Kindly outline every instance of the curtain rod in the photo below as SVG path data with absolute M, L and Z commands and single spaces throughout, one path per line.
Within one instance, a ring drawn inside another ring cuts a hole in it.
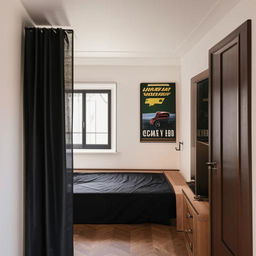
M 25 30 L 42 29 L 48 29 L 52 30 L 50 29 L 54 30 L 61 29 L 68 32 L 74 32 L 74 30 L 72 29 L 67 29 L 59 27 L 56 28 L 52 27 L 25 27 Z

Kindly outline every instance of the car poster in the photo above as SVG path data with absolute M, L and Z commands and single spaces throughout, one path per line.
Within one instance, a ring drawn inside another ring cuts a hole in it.
M 141 119 L 141 125 L 140 142 L 176 142 L 176 120 L 175 83 L 141 83 L 140 88 Z

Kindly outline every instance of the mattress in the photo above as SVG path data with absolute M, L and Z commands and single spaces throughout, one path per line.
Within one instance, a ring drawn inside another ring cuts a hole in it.
M 163 174 L 151 173 L 74 173 L 74 224 L 100 224 L 121 223 L 126 224 L 151 222 L 155 223 L 168 224 L 170 218 L 176 218 L 176 200 L 174 191 L 171 185 L 167 181 Z

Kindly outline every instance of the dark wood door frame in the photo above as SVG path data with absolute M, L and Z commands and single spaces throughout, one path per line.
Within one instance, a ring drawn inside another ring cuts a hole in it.
M 210 152 L 209 157 L 211 162 L 216 161 L 216 166 L 211 166 L 210 183 L 211 223 L 211 252 L 212 256 L 227 256 L 231 255 L 240 256 L 252 256 L 252 203 L 251 160 L 251 22 L 249 19 L 209 51 L 209 56 L 210 100 Z M 235 130 L 237 135 L 234 138 L 236 147 L 230 148 L 231 153 L 223 153 L 223 149 L 229 148 L 222 145 L 225 141 L 225 137 L 232 138 L 226 131 L 227 120 L 223 120 L 223 115 L 228 117 L 226 109 L 229 108 L 225 103 L 224 98 L 231 103 L 234 98 L 234 106 L 237 106 L 237 112 L 231 120 L 237 124 Z M 228 213 L 227 206 L 222 202 L 229 202 L 228 198 L 233 198 L 237 200 L 235 203 L 231 201 L 231 208 L 237 210 L 230 213 L 231 222 L 228 218 Z M 237 154 L 237 163 L 230 162 L 235 168 L 228 166 L 225 161 L 227 154 L 233 154 L 233 160 Z M 231 192 L 224 193 L 226 185 L 232 187 L 235 193 L 234 198 Z M 234 223 L 235 228 L 231 228 L 224 222 Z M 233 175 L 231 178 L 226 176 L 227 173 Z M 235 175 L 229 171 L 235 169 Z M 232 86 L 233 78 L 236 85 Z M 235 64 L 232 64 L 232 59 L 234 59 Z M 230 71 L 230 76 L 226 75 Z M 237 183 L 237 188 L 233 185 Z M 236 231 L 232 235 L 232 230 Z M 231 180 L 232 185 L 228 184 Z M 231 97 L 232 93 L 236 95 Z M 237 73 L 233 71 L 237 69 Z
M 208 69 L 207 69 L 198 74 L 191 79 L 191 88 L 190 86 L 191 94 L 191 113 L 190 111 L 191 117 L 191 149 L 192 147 L 191 154 L 191 179 L 195 177 L 196 173 L 196 157 L 195 153 L 196 143 L 196 135 L 197 131 L 196 124 L 197 115 L 196 111 L 197 93 L 197 89 L 196 87 L 198 83 L 204 80 L 209 78 L 209 73 Z

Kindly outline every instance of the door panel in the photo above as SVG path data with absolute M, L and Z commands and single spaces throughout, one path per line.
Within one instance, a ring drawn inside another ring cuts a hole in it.
M 222 241 L 234 255 L 237 250 L 237 237 L 236 235 L 238 231 L 238 207 L 237 200 L 231 200 L 232 197 L 237 198 L 238 194 L 239 166 L 239 140 L 238 142 L 239 127 L 238 118 L 239 120 L 238 97 L 239 82 L 238 79 L 238 42 L 221 54 L 222 70 L 221 69 L 222 77 L 222 88 L 221 92 L 222 98 L 221 100 L 222 104 L 221 110 L 222 114 L 222 123 L 221 132 L 222 136 L 221 140 L 222 148 L 221 156 L 222 162 L 222 175 L 221 179 L 222 187 L 222 192 L 221 196 L 222 198 L 221 213 L 223 226 L 222 227 Z
M 250 118 L 251 54 L 250 36 L 251 22 L 247 21 L 230 35 L 210 50 L 210 78 L 211 92 L 210 111 L 211 115 L 210 144 L 210 160 L 217 163 L 217 170 L 212 169 L 210 177 L 211 229 L 211 246 L 212 256 L 252 256 L 252 233 L 251 184 L 251 152 L 250 147 L 251 143 L 250 132 L 251 127 Z

